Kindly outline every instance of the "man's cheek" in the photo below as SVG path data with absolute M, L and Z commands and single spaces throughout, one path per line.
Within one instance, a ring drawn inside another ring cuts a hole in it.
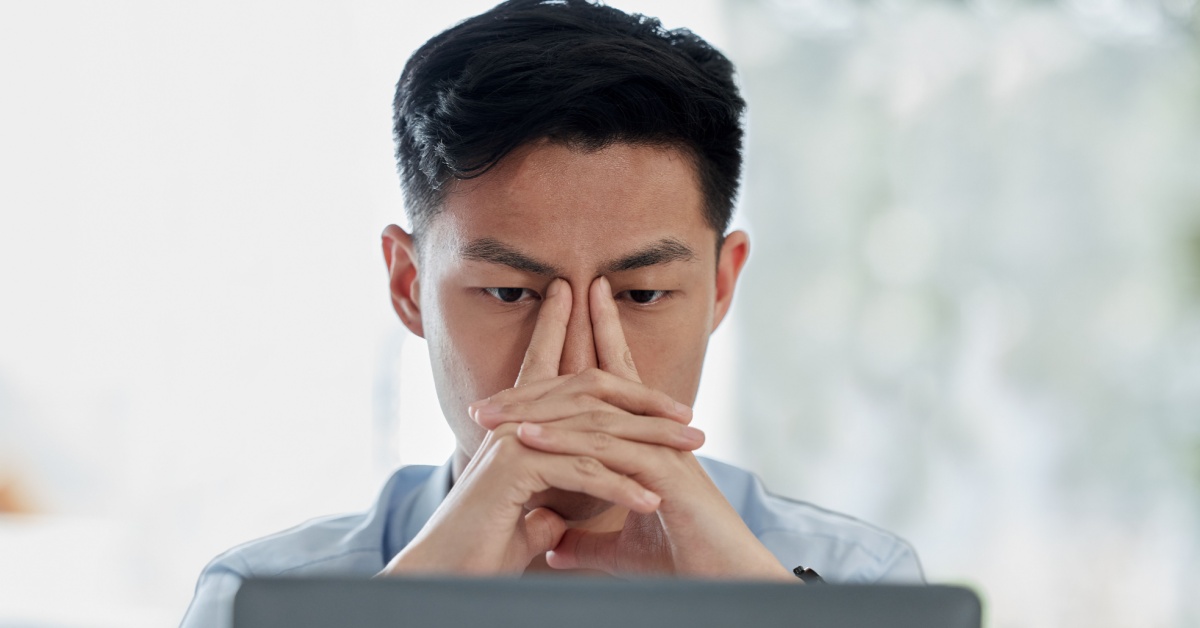
M 468 403 L 493 395 L 514 385 L 521 366 L 531 333 L 521 321 L 503 320 L 498 317 L 477 314 L 473 316 L 463 316 L 454 321 L 456 327 L 448 329 L 456 358 L 455 370 L 463 385 L 470 388 Z
M 686 404 L 691 402 L 702 365 L 707 338 L 703 325 L 693 324 L 690 320 L 668 319 L 660 320 L 639 320 L 626 325 L 626 339 L 641 379 L 648 387 L 665 392 Z

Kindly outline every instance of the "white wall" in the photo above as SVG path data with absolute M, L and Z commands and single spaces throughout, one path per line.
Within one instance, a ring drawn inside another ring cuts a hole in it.
M 453 445 L 435 404 L 422 342 L 406 334 L 389 307 L 378 237 L 384 225 L 404 220 L 392 156 L 390 103 L 395 82 L 411 50 L 442 29 L 490 6 L 491 2 L 214 2 L 194 3 L 64 1 L 6 4 L 0 13 L 0 485 L 18 485 L 39 515 L 0 517 L 0 625 L 124 626 L 173 624 L 181 617 L 200 569 L 215 554 L 237 543 L 328 513 L 365 509 L 394 464 L 445 461 Z M 706 33 L 715 29 L 715 2 L 615 2 Z

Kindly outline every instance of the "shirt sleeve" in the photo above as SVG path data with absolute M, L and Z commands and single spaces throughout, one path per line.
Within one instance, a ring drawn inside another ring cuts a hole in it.
M 881 584 L 925 584 L 925 579 L 922 567 L 915 551 L 907 542 L 901 541 L 898 545 L 897 550 L 891 558 L 884 566 L 877 580 Z
M 245 576 L 233 568 L 225 558 L 217 558 L 205 568 L 198 581 L 193 599 L 181 623 L 180 628 L 231 628 L 233 621 L 233 604 L 235 595 Z

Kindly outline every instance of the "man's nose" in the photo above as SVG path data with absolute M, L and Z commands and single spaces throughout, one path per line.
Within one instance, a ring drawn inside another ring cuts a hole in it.
M 585 283 L 581 286 L 572 286 L 573 293 L 571 313 L 567 327 L 563 351 L 560 362 L 559 374 L 577 374 L 589 368 L 595 368 L 598 364 L 592 330 L 588 297 L 590 284 Z

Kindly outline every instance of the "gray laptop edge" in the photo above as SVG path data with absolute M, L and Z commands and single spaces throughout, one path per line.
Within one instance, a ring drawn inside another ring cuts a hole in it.
M 609 580 L 568 577 L 562 578 L 490 579 L 312 579 L 286 578 L 246 580 L 237 593 L 234 606 L 234 628 L 308 628 L 327 627 L 362 628 L 404 627 L 421 628 L 461 627 L 532 628 L 661 628 L 675 626 L 694 628 L 745 626 L 824 628 L 890 627 L 895 628 L 980 628 L 982 611 L 978 597 L 966 588 L 940 586 L 815 585 L 675 580 Z

